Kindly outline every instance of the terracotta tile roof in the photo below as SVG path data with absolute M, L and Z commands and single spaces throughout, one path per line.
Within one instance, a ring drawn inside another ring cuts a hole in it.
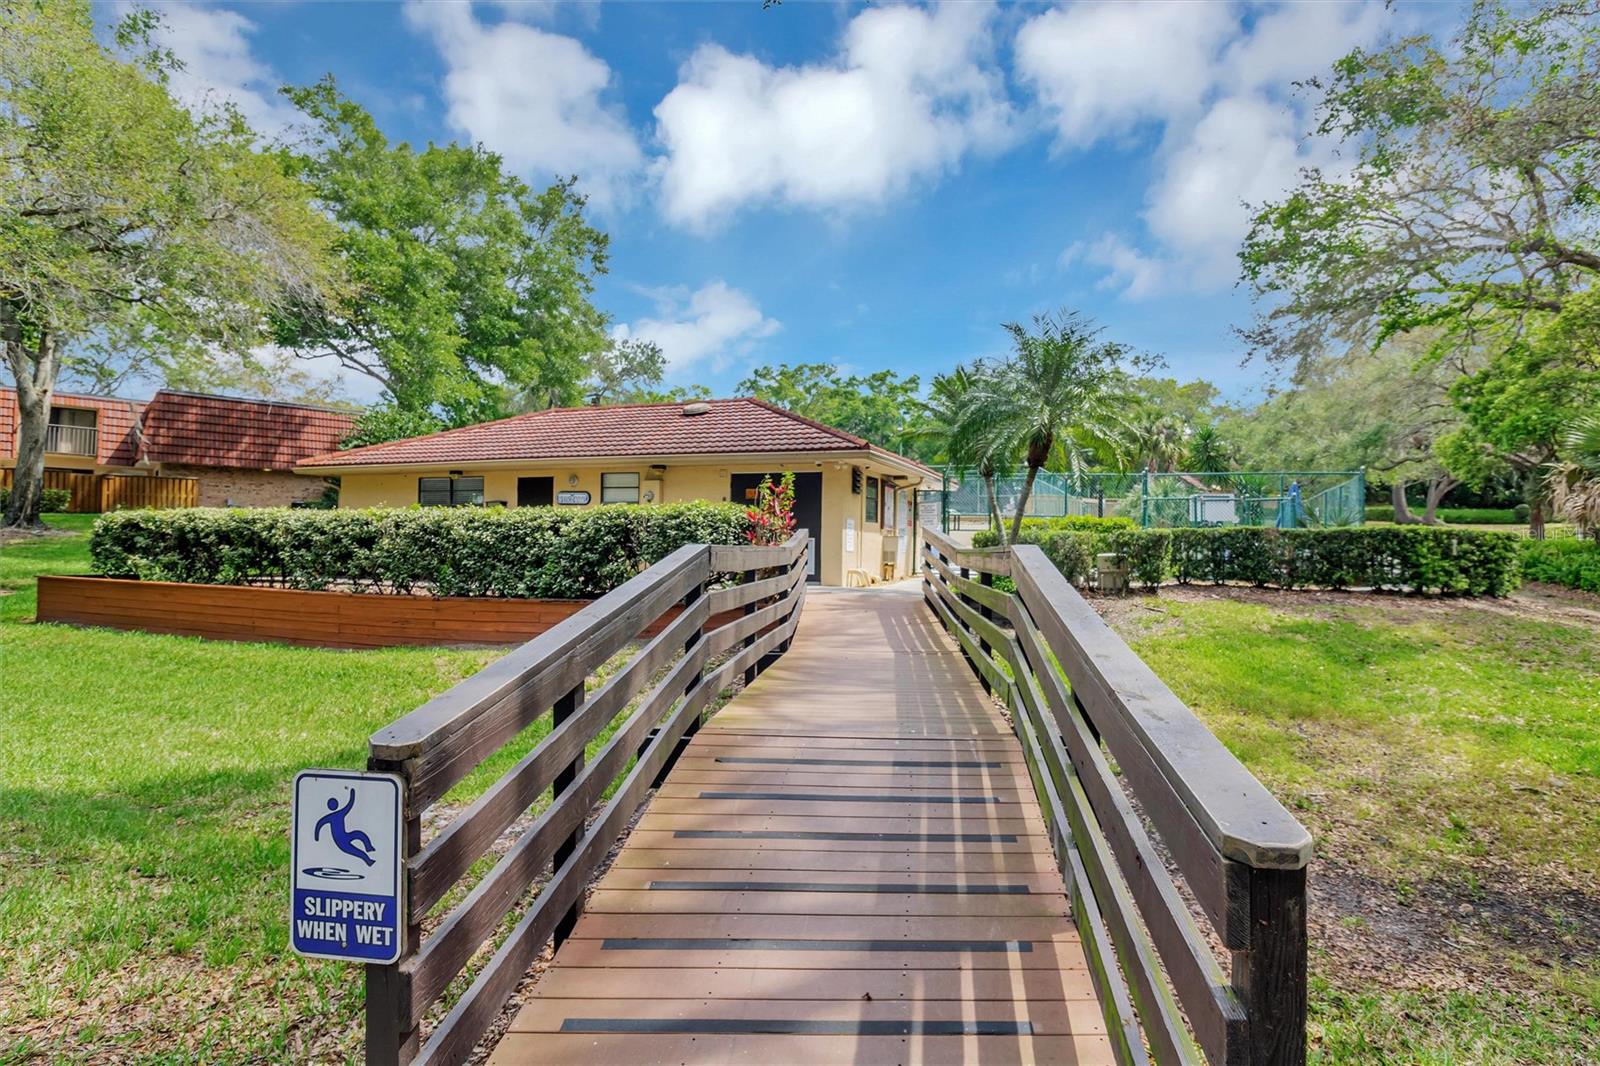
M 299 467 L 465 464 L 488 461 L 800 452 L 871 451 L 922 470 L 921 465 L 869 444 L 866 440 L 805 418 L 754 398 L 703 401 L 709 409 L 704 414 L 686 415 L 684 402 L 553 409 L 423 436 L 309 457 Z
M 97 413 L 97 462 L 106 465 L 134 465 L 137 457 L 137 435 L 135 431 L 143 404 L 132 400 L 58 392 L 53 395 L 52 406 L 60 408 L 94 409 Z M 20 422 L 14 387 L 2 387 L 0 391 L 0 453 L 9 458 L 15 457 L 19 442 Z
M 218 467 L 290 470 L 305 456 L 334 449 L 353 426 L 353 417 L 346 413 L 313 406 L 162 390 L 146 406 L 143 419 L 144 457 L 153 462 Z
M 56 392 L 52 405 L 58 408 L 90 408 L 98 411 L 98 463 L 114 466 L 134 466 L 141 458 L 154 462 L 217 467 L 290 470 L 303 456 L 335 448 L 354 423 L 352 415 L 314 406 L 162 390 L 148 402 Z M 0 454 L 14 458 L 18 442 L 18 415 L 14 388 L 0 388 Z

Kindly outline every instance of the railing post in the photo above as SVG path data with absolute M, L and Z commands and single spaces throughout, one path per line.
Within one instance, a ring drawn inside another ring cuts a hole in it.
M 369 964 L 365 966 L 366 1063 L 370 1066 L 404 1066 L 414 1060 L 420 1048 L 420 1020 L 409 1017 L 409 996 L 401 968 L 417 951 L 422 935 L 421 923 L 410 921 L 408 916 L 402 956 L 394 963 L 383 965 Z M 404 782 L 401 799 L 404 821 L 402 829 L 402 876 L 409 878 L 409 861 L 421 850 L 421 816 L 410 809 L 410 776 L 405 765 L 369 758 L 368 769 L 374 772 L 398 773 Z M 402 906 L 409 906 L 409 893 L 400 892 Z
M 981 685 L 986 693 L 992 691 L 990 682 L 978 668 L 976 663 L 970 663 Z M 976 604 L 971 598 L 955 589 L 958 598 L 970 607 L 976 607 L 981 609 L 981 605 Z M 976 636 L 981 651 L 986 655 L 991 655 L 991 649 L 981 636 Z M 959 575 L 964 579 L 970 579 L 970 569 L 964 565 L 959 568 Z M 992 584 L 992 577 L 986 573 L 980 576 L 985 579 L 984 584 Z M 958 616 L 957 622 L 970 632 L 970 627 Z
M 1249 950 L 1234 953 L 1233 984 L 1249 1020 L 1248 1061 L 1252 1066 L 1302 1066 L 1306 1062 L 1307 974 L 1306 869 L 1250 869 L 1248 874 L 1250 918 Z
M 678 758 L 700 728 L 703 711 L 690 720 L 682 736 L 675 742 L 674 749 L 664 761 L 653 782 L 653 787 L 660 787 L 674 766 Z M 704 595 L 707 583 L 704 579 L 693 586 L 681 600 L 682 609 L 687 612 Z M 684 697 L 688 695 L 704 680 L 704 667 L 691 673 L 683 692 Z M 683 651 L 687 655 L 703 638 L 703 626 L 695 628 L 685 642 Z
M 584 702 L 586 685 L 581 680 L 575 687 L 557 699 L 553 707 L 552 731 L 576 714 Z M 573 784 L 583 767 L 586 757 L 581 749 L 571 762 L 555 775 L 552 786 L 552 804 Z M 552 871 L 557 870 L 577 850 L 585 831 L 585 822 L 580 820 L 578 827 L 553 850 Z M 581 898 L 556 922 L 554 938 L 557 948 L 570 935 L 576 923 L 581 904 Z
M 751 685 L 759 672 L 757 663 L 752 663 L 744 672 L 743 679 L 745 686 Z M 757 578 L 757 571 L 752 569 L 743 572 L 743 583 L 752 584 Z M 754 600 L 745 605 L 743 614 L 748 615 L 753 614 L 759 607 Z M 747 648 L 755 643 L 756 635 L 753 633 L 744 639 L 743 646 Z

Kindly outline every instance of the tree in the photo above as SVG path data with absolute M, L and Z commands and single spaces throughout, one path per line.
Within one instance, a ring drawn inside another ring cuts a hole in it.
M 1568 429 L 1563 440 L 1565 458 L 1549 474 L 1550 494 L 1557 514 L 1574 524 L 1579 534 L 1600 540 L 1600 413 L 1591 413 L 1574 421 Z
M 352 448 L 427 435 L 449 428 L 439 417 L 428 411 L 399 408 L 391 405 L 381 405 L 364 410 L 358 417 L 350 432 L 341 441 L 341 448 Z
M 1180 417 L 1149 406 L 1141 405 L 1134 414 L 1119 439 L 1120 449 L 1130 465 L 1142 468 L 1152 473 L 1176 470 L 1186 453 L 1190 429 Z
M 919 379 L 915 374 L 901 379 L 894 371 L 882 370 L 865 376 L 847 375 L 833 365 L 822 362 L 759 367 L 737 385 L 738 391 L 886 447 L 896 447 L 913 438 L 921 412 Z
M 279 318 L 276 340 L 281 346 L 307 357 L 333 355 L 343 367 L 379 382 L 388 403 L 405 410 L 433 410 L 451 425 L 504 415 L 514 395 L 531 408 L 577 403 L 593 357 L 607 350 L 606 317 L 590 303 L 594 276 L 605 272 L 608 238 L 584 218 L 585 200 L 568 179 L 537 193 L 506 170 L 500 157 L 480 147 L 431 144 L 421 150 L 388 141 L 366 110 L 340 95 L 331 78 L 314 85 L 283 90 L 310 121 L 314 137 L 308 148 L 284 152 L 287 164 L 312 188 L 317 203 L 340 228 L 336 250 L 357 297 L 337 306 L 307 302 Z
M 1188 450 L 1185 462 L 1189 470 L 1199 472 L 1227 472 L 1233 469 L 1235 462 L 1234 448 L 1230 441 L 1225 440 L 1214 425 L 1202 424 L 1193 430 L 1188 443 Z
M 333 288 L 327 223 L 308 205 L 303 189 L 272 158 L 255 151 L 255 138 L 236 112 L 225 108 L 196 116 L 174 102 L 164 83 L 173 61 L 148 43 L 155 16 L 138 11 L 118 24 L 117 54 L 96 40 L 89 3 L 57 0 L 48 4 L 0 3 L 0 156 L 7 160 L 0 192 L 0 332 L 5 361 L 16 386 L 20 416 L 16 482 L 4 519 L 8 526 L 29 526 L 38 522 L 49 406 L 69 346 L 92 337 L 112 347 L 127 343 L 243 350 L 259 339 L 264 314 L 289 302 L 326 301 Z
M 1420 335 L 1392 340 L 1374 352 L 1359 347 L 1336 361 L 1323 361 L 1309 369 L 1297 386 L 1223 422 L 1219 430 L 1239 443 L 1245 465 L 1268 469 L 1369 469 L 1377 482 L 1389 482 L 1397 522 L 1437 522 L 1435 512 L 1447 493 L 1461 482 L 1435 454 L 1438 442 L 1461 426 L 1461 414 L 1449 397 L 1449 385 L 1471 369 L 1471 364 L 1447 365 L 1422 358 L 1430 339 Z M 1413 519 L 1406 499 L 1409 484 L 1423 482 L 1426 506 L 1421 519 Z
M 636 339 L 614 339 L 592 360 L 589 377 L 584 386 L 586 402 L 591 405 L 637 402 L 645 402 L 662 380 L 666 366 L 664 354 L 655 342 Z
M 1005 325 L 1014 345 L 1010 358 L 980 374 L 969 393 L 962 428 L 978 451 L 995 456 L 1019 455 L 1027 470 L 1012 520 L 1010 540 L 1016 540 L 1037 474 L 1048 462 L 1079 472 L 1089 445 L 1117 438 L 1126 429 L 1122 414 L 1132 402 L 1125 363 L 1146 364 L 1148 360 L 1132 357 L 1129 346 L 1100 339 L 1101 329 L 1076 312 L 1034 316 L 1031 330 L 1018 322 Z
M 1004 523 L 999 511 L 996 478 L 1010 463 L 1003 457 L 997 456 L 982 442 L 975 439 L 972 432 L 976 425 L 967 416 L 979 372 L 958 364 L 950 373 L 933 378 L 928 399 L 921 404 L 922 415 L 908 440 L 925 459 L 959 470 L 973 469 L 984 483 L 987 504 L 992 526 L 1005 542 Z
M 1451 383 L 1452 395 L 1466 409 L 1467 425 L 1440 443 L 1457 476 L 1477 477 L 1497 464 L 1528 472 L 1549 459 L 1562 412 L 1548 405 L 1539 418 L 1488 417 L 1491 396 L 1519 390 L 1518 382 L 1549 373 L 1554 387 L 1573 374 L 1594 376 L 1600 343 L 1600 197 L 1595 178 L 1600 156 L 1600 2 L 1569 0 L 1506 9 L 1480 0 L 1453 42 L 1442 46 L 1418 36 L 1374 52 L 1357 51 L 1339 62 L 1323 82 L 1317 134 L 1341 140 L 1352 163 L 1343 174 L 1310 169 L 1288 198 L 1259 210 L 1242 250 L 1243 273 L 1259 300 L 1256 322 L 1245 334 L 1254 352 L 1307 376 L 1316 362 L 1357 343 L 1377 347 L 1390 338 L 1422 331 L 1430 341 L 1423 357 L 1448 367 L 1472 364 L 1481 381 Z

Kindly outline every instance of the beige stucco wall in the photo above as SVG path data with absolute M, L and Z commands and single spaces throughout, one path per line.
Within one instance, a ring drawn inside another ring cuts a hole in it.
M 824 585 L 844 585 L 847 570 L 859 568 L 878 576 L 881 572 L 882 531 L 875 517 L 865 515 L 865 493 L 851 493 L 851 467 L 861 465 L 867 477 L 873 467 L 857 462 L 814 461 L 774 456 L 769 459 L 760 458 L 702 462 L 667 463 L 656 502 L 728 501 L 731 475 L 789 471 L 822 473 L 821 568 L 819 578 Z M 462 476 L 484 477 L 485 501 L 516 505 L 518 476 L 553 476 L 555 491 L 588 491 L 592 506 L 599 504 L 601 473 L 636 472 L 641 476 L 641 492 L 654 488 L 649 464 L 614 463 L 602 464 L 536 464 L 496 467 L 456 466 Z M 348 508 L 413 506 L 418 500 L 418 477 L 445 475 L 447 470 L 343 472 L 339 506 Z M 846 520 L 854 520 L 854 546 L 846 549 Z M 914 559 L 909 546 L 902 558 Z

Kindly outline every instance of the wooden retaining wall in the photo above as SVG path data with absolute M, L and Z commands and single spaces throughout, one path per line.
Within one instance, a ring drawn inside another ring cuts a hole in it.
M 545 632 L 586 605 L 589 601 L 383 595 L 130 580 L 85 576 L 43 576 L 39 577 L 37 621 L 52 622 L 240 641 L 265 641 L 335 648 L 372 648 L 408 645 L 492 644 L 520 643 Z M 708 628 L 722 625 L 739 614 L 727 610 L 709 619 Z M 675 608 L 644 633 L 647 637 L 677 616 Z

